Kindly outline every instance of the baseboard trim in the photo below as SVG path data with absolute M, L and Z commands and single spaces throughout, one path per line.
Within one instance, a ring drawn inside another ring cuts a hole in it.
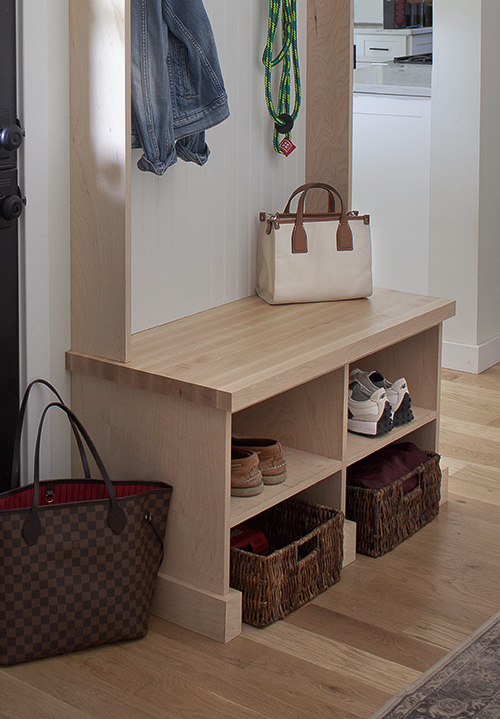
M 164 574 L 160 570 L 152 607 L 152 614 L 220 642 L 225 643 L 238 636 L 241 632 L 241 592 L 232 589 L 225 595 L 217 595 L 211 592 L 197 588 L 168 575 Z
M 442 478 L 441 482 L 440 503 L 441 504 L 448 502 L 449 486 L 449 468 L 441 465 Z
M 345 519 L 344 524 L 344 544 L 343 567 L 344 567 L 356 560 L 356 523 L 352 521 Z
M 500 336 L 480 345 L 469 345 L 451 342 L 447 341 L 443 341 L 442 354 L 442 366 L 446 368 L 477 374 L 482 372 L 500 361 Z

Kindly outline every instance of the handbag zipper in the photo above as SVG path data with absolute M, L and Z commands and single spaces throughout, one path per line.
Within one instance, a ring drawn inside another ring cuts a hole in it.
M 260 212 L 260 221 L 267 223 L 265 232 L 269 235 L 274 227 L 275 230 L 279 229 L 281 223 L 295 223 L 296 217 L 295 213 L 285 215 L 278 213 L 271 213 Z M 327 213 L 303 215 L 304 222 L 311 221 L 315 222 L 320 221 L 339 220 L 341 216 L 340 213 L 331 214 Z M 371 216 L 355 214 L 358 211 L 351 211 L 347 213 L 348 221 L 359 220 L 363 220 L 365 225 L 369 224 Z
M 270 214 L 270 213 L 261 212 L 259 218 L 261 222 L 267 222 L 266 230 L 265 231 L 267 235 L 271 234 L 272 228 L 277 229 L 279 228 L 280 215 L 277 213 Z

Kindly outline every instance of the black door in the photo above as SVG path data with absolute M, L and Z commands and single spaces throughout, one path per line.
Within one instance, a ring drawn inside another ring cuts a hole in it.
M 14 434 L 19 402 L 19 344 L 18 219 L 23 209 L 23 201 L 18 187 L 17 150 L 22 142 L 23 134 L 18 122 L 16 104 L 16 0 L 0 0 L 0 492 L 10 488 L 10 472 Z

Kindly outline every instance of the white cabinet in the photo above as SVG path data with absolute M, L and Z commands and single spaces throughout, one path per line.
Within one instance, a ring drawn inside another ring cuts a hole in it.
M 432 28 L 392 30 L 382 30 L 354 28 L 354 43 L 356 47 L 356 59 L 357 65 L 365 63 L 382 62 L 392 62 L 395 57 L 432 52 Z
M 394 57 L 407 55 L 407 35 L 397 33 L 395 34 L 373 32 L 368 34 L 355 32 L 354 36 L 354 40 L 356 47 L 356 56 L 357 62 L 364 62 L 392 60 Z
M 353 100 L 353 153 L 352 176 L 352 207 L 371 216 L 373 272 L 375 286 L 427 294 L 428 288 L 429 231 L 430 114 L 431 97 L 419 97 L 355 93 Z
M 410 52 L 408 53 L 413 55 L 432 52 L 433 45 L 432 42 L 432 31 L 422 33 L 414 34 L 410 35 Z

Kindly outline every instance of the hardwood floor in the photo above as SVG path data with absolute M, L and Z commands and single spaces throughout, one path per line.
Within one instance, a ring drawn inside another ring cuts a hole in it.
M 450 468 L 449 499 L 434 522 L 388 555 L 375 559 L 360 556 L 343 571 L 341 582 L 285 620 L 260 631 L 245 624 L 242 635 L 225 646 L 153 617 L 146 639 L 0 669 L 0 718 L 5 719 L 136 719 L 143 718 L 260 719 L 366 719 L 392 695 L 413 680 L 500 608 L 500 573 L 497 566 L 500 553 L 500 364 L 478 376 L 443 370 L 440 445 L 442 464 Z

